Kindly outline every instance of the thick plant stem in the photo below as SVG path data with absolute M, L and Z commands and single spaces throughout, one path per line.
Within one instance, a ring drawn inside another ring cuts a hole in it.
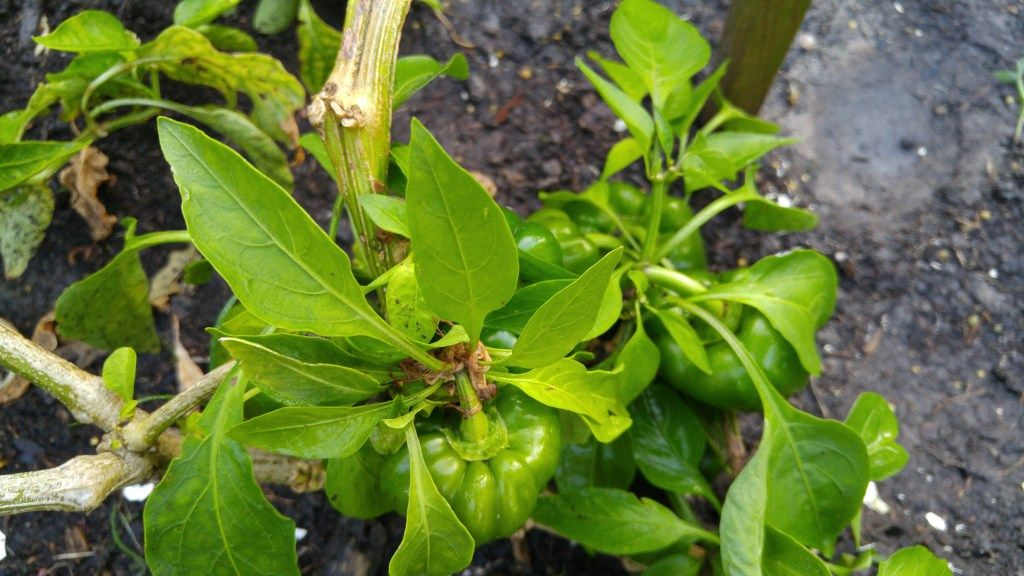
M 463 369 L 455 373 L 456 388 L 464 418 L 461 424 L 460 429 L 464 440 L 471 442 L 482 442 L 488 437 L 489 424 L 487 416 L 483 413 L 483 406 L 473 385 L 470 375 Z
M 0 475 L 0 515 L 46 510 L 72 512 L 88 512 L 96 508 L 113 492 L 121 487 L 148 479 L 154 471 L 153 463 L 145 456 L 129 453 L 123 456 L 111 453 L 103 453 L 96 455 L 78 456 L 55 468 L 15 474 Z
M 11 329 L 0 324 L 0 364 L 47 391 L 65 406 L 78 421 L 98 426 L 106 431 L 113 430 L 119 423 L 122 400 L 103 385 L 102 378 L 84 371 L 73 364 L 46 350 Z
M 667 181 L 663 176 L 659 175 L 654 179 L 651 194 L 651 210 L 646 234 L 644 239 L 642 255 L 642 261 L 647 262 L 651 262 L 655 254 L 660 228 L 660 223 L 667 192 Z
M 389 247 L 374 224 L 365 216 L 358 203 L 359 195 L 385 192 L 390 148 L 391 106 L 395 67 L 402 27 L 412 0 L 352 0 L 348 5 L 342 42 L 334 68 L 323 89 L 310 106 L 310 120 L 320 130 L 335 170 L 344 204 L 348 212 L 354 235 L 363 249 L 369 271 L 375 277 L 392 266 Z M 336 209 L 332 219 L 332 229 L 336 229 L 336 221 L 341 212 Z
M 750 114 L 757 114 L 772 83 L 783 62 L 789 47 L 802 22 L 811 0 L 732 0 L 729 12 L 723 33 L 721 57 L 731 63 L 721 85 L 726 99 Z
M 125 426 L 122 434 L 127 448 L 138 451 L 145 450 L 155 442 L 161 433 L 200 404 L 212 397 L 221 383 L 236 368 L 236 363 L 232 361 L 217 368 L 200 379 L 191 387 L 175 396 L 152 413 L 134 420 Z

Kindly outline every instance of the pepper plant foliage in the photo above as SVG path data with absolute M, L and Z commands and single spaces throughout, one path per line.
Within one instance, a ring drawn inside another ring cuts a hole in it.
M 192 242 L 235 293 L 215 327 L 210 364 L 238 361 L 198 419 L 187 423 L 185 443 L 145 506 L 145 557 L 154 574 L 298 574 L 292 522 L 275 511 L 255 482 L 248 447 L 327 463 L 326 493 L 339 513 L 363 519 L 395 511 L 407 517 L 404 536 L 388 567 L 392 575 L 451 574 L 469 566 L 475 547 L 510 535 L 531 519 L 598 552 L 627 556 L 646 567 L 644 574 L 757 576 L 846 574 L 872 569 L 873 553 L 838 554 L 837 541 L 848 528 L 859 546 L 861 502 L 869 483 L 897 473 L 907 463 L 894 415 L 881 395 L 864 394 L 844 422 L 816 418 L 786 401 L 822 368 L 814 336 L 833 314 L 837 276 L 828 258 L 808 249 L 769 256 L 744 269 L 709 271 L 699 229 L 721 211 L 743 204 L 746 227 L 772 231 L 803 231 L 817 224 L 813 213 L 773 202 L 756 189 L 757 160 L 787 142 L 770 123 L 747 115 L 717 96 L 724 67 L 693 83 L 710 60 L 710 48 L 694 27 L 651 0 L 625 0 L 613 13 L 610 30 L 620 61 L 594 54 L 576 64 L 631 134 L 611 148 L 600 178 L 585 190 L 541 193 L 544 208 L 524 219 L 495 203 L 478 181 L 448 155 L 424 125 L 413 119 L 409 143 L 394 145 L 387 189 L 345 203 L 360 243 L 349 256 L 291 196 L 288 179 L 235 142 L 248 158 L 189 124 L 166 117 L 157 120 L 160 145 L 180 191 L 187 232 L 129 233 L 124 252 L 100 272 L 75 285 L 62 297 L 68 310 L 138 281 L 137 250 L 165 242 Z M 177 25 L 142 46 L 113 20 L 93 14 L 50 35 L 57 50 L 99 40 L 116 67 L 207 83 L 231 95 L 266 77 L 212 77 L 192 59 L 206 59 L 218 71 L 240 57 L 215 54 L 201 32 Z M 397 105 L 440 73 L 464 76 L 465 61 L 437 62 L 420 58 L 399 61 L 392 101 Z M 19 144 L 15 171 L 38 179 L 82 144 Z M 134 353 L 118 351 L 103 370 L 108 386 L 128 401 L 133 395 Z M 917 547 L 880 564 L 886 576 L 910 575 L 926 561 L 931 575 L 944 573 L 943 563 Z M 744 462 L 735 419 L 738 411 L 762 412 L 765 426 L 756 453 Z M 294 105 L 258 95 L 249 123 L 273 138 L 275 120 Z M 301 3 L 298 13 L 308 35 L 302 45 L 337 47 L 341 38 Z M 124 105 L 167 110 L 222 130 L 175 105 L 153 105 L 152 87 L 129 75 L 123 82 L 142 93 Z M 117 340 L 117 332 L 92 327 L 79 336 L 103 346 L 150 346 Z M 379 227 L 385 251 L 371 255 L 360 221 Z M 191 25 L 206 26 L 212 18 L 198 2 L 182 2 Z M 332 134 L 325 130 L 326 148 L 307 136 L 302 142 L 328 166 Z M 616 176 L 639 165 L 650 186 L 635 187 Z M 319 83 L 326 77 L 323 54 L 304 70 Z M 390 265 L 383 275 L 369 276 L 368 257 Z M 694 214 L 690 201 L 697 194 L 715 196 Z M 296 84 L 288 81 L 269 88 L 278 98 Z M 704 124 L 697 119 L 709 103 L 718 111 Z

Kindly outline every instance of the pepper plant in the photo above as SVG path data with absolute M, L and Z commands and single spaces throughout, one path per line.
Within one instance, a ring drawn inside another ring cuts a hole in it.
M 104 427 L 102 480 L 77 489 L 90 499 L 46 500 L 38 486 L 75 468 L 0 477 L 0 511 L 92 508 L 114 488 L 166 469 L 144 512 L 146 560 L 154 574 L 298 574 L 292 524 L 267 502 L 253 476 L 324 490 L 341 514 L 368 519 L 393 511 L 406 516 L 405 534 L 388 567 L 392 575 L 449 574 L 469 566 L 475 547 L 536 524 L 597 551 L 627 557 L 646 567 L 644 574 L 759 576 L 848 574 L 872 569 L 876 555 L 860 545 L 859 514 L 868 483 L 895 474 L 906 462 L 893 412 L 878 394 L 862 394 L 844 422 L 816 418 L 786 401 L 822 368 L 814 337 L 834 311 L 838 278 L 829 259 L 811 250 L 793 250 L 735 270 L 709 271 L 699 229 L 723 210 L 743 204 L 747 228 L 794 232 L 815 226 L 814 214 L 769 200 L 756 189 L 756 161 L 790 140 L 774 136 L 777 127 L 741 112 L 717 95 L 724 67 L 692 84 L 711 56 L 697 29 L 650 0 L 624 0 L 612 16 L 610 33 L 621 61 L 590 54 L 601 75 L 580 59 L 579 68 L 631 133 L 610 150 L 601 178 L 584 191 L 541 193 L 544 208 L 525 219 L 498 205 L 475 178 L 452 159 L 422 123 L 413 119 L 408 143 L 391 146 L 391 107 L 452 66 L 424 60 L 395 61 L 409 0 L 352 0 L 335 66 L 308 110 L 321 140 L 302 140 L 339 183 L 338 201 L 326 233 L 271 174 L 194 126 L 164 116 L 157 120 L 160 145 L 181 193 L 186 230 L 127 236 L 124 255 L 165 242 L 191 242 L 234 292 L 212 332 L 211 374 L 149 415 L 133 402 L 134 352 L 122 347 L 106 361 L 101 385 L 0 328 L 0 362 L 49 389 L 81 418 Z M 942 561 L 915 547 L 879 563 L 884 576 L 949 573 Z M 758 450 L 747 460 L 735 419 L 739 410 L 764 414 Z M 116 261 L 61 297 L 87 302 L 107 284 Z M 356 240 L 350 255 L 334 240 L 344 212 Z M 648 184 L 636 187 L 617 175 L 639 165 Z M 840 555 L 838 543 L 848 528 L 858 553 Z M 719 111 L 702 126 L 696 120 L 711 98 Z M 694 213 L 690 200 L 708 193 L 716 197 Z M 123 326 L 107 328 L 109 348 Z M 188 413 L 209 398 L 200 415 Z

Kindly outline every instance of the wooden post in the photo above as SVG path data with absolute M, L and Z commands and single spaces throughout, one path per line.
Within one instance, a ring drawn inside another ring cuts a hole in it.
M 811 0 L 733 0 L 727 19 L 722 39 L 720 56 L 729 61 L 729 68 L 722 82 L 722 87 L 727 100 L 752 115 L 757 114 L 772 83 L 783 62 L 789 47 L 802 22 Z

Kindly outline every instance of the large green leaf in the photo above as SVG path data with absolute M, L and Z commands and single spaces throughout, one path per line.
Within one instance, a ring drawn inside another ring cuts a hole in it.
M 568 279 L 560 279 L 556 280 L 547 280 L 529 284 L 516 291 L 512 297 L 503 307 L 488 314 L 485 320 L 485 326 L 498 330 L 506 330 L 515 334 L 519 334 L 541 306 L 550 300 L 557 293 L 573 282 Z
M 341 43 L 341 33 L 329 25 L 320 18 L 310 4 L 309 0 L 302 0 L 299 6 L 297 32 L 299 47 L 300 76 L 307 90 L 312 94 L 320 91 L 332 71 Z
M 416 256 L 416 273 L 425 300 L 441 318 L 458 322 L 466 329 L 472 343 L 477 342 L 486 315 L 504 305 L 515 291 L 518 277 L 517 249 L 508 225 L 499 208 L 475 178 L 454 162 L 426 129 L 414 118 L 411 131 L 407 203 L 412 249 Z
M 368 443 L 348 457 L 329 460 L 327 466 L 327 476 L 324 488 L 328 500 L 338 511 L 347 516 L 364 519 L 373 518 L 392 510 L 392 504 L 382 490 L 380 472 L 386 458 Z
M 416 275 L 413 255 L 395 267 L 388 282 L 385 297 L 388 320 L 394 327 L 415 340 L 426 343 L 432 340 L 437 328 L 437 318 L 424 299 Z
M 824 562 L 812 552 L 788 535 L 770 527 L 766 531 L 764 556 L 762 560 L 763 572 L 765 576 L 830 576 L 830 572 Z
M 651 385 L 630 406 L 630 412 L 634 423 L 629 432 L 632 441 L 634 457 L 642 473 L 655 486 L 674 493 L 705 495 L 714 500 L 714 495 L 700 470 L 700 463 L 706 447 L 706 435 L 696 414 L 674 391 L 662 385 Z
M 54 208 L 54 199 L 51 190 L 45 185 L 21 186 L 12 190 L 0 192 L 0 256 L 3 260 L 5 278 L 9 280 L 19 277 L 25 271 L 31 258 L 44 238 L 46 229 L 51 222 Z
M 527 323 L 505 362 L 511 365 L 528 368 L 540 367 L 553 363 L 571 351 L 594 327 L 606 291 L 622 252 L 621 248 L 609 253 L 583 273 L 580 277 L 554 295 L 536 311 Z
M 210 22 L 222 14 L 235 7 L 242 0 L 181 0 L 174 9 L 173 20 L 175 24 L 192 27 Z
M 135 35 L 125 29 L 121 22 L 112 14 L 99 10 L 85 10 L 65 20 L 49 34 L 32 37 L 38 44 L 54 50 L 79 53 L 114 51 L 132 51 L 139 45 L 139 40 Z
M 812 250 L 795 250 L 782 255 L 766 257 L 740 273 L 730 282 L 714 286 L 706 292 L 690 298 L 694 301 L 721 299 L 730 300 L 754 307 L 764 314 L 775 329 L 779 331 L 795 349 L 805 369 L 815 374 L 821 371 L 821 362 L 814 339 L 816 330 L 824 325 L 834 310 L 838 281 L 834 266 L 826 257 Z
M 612 442 L 604 443 L 591 438 L 582 444 L 567 444 L 563 446 L 556 473 L 556 481 L 559 493 L 565 493 L 581 490 L 586 487 L 600 487 L 628 489 L 634 480 L 636 467 L 630 435 L 621 435 Z
M 375 426 L 383 419 L 390 416 L 393 409 L 393 402 L 386 402 L 353 407 L 346 406 L 330 407 L 286 407 L 256 417 L 235 426 L 230 431 L 230 436 L 243 443 L 273 452 L 311 459 L 342 458 L 354 454 L 366 442 Z
M 154 40 L 143 45 L 139 50 L 140 58 L 154 58 L 152 66 L 171 79 L 181 82 L 208 86 L 215 89 L 224 96 L 229 107 L 235 107 L 238 92 L 244 93 L 251 100 L 253 121 L 262 130 L 281 142 L 294 143 L 298 136 L 294 118 L 295 112 L 305 104 L 305 93 L 300 82 L 286 70 L 280 62 L 269 56 L 257 53 L 223 53 L 215 49 L 207 38 L 195 30 L 181 26 L 174 26 L 165 30 Z
M 0 192 L 4 191 L 24 183 L 47 177 L 63 164 L 74 154 L 86 146 L 87 142 L 74 141 L 68 142 L 46 141 L 24 141 L 0 145 Z
M 587 66 L 581 59 L 577 58 L 575 63 L 594 86 L 598 93 L 613 112 L 624 121 L 630 133 L 642 151 L 647 151 L 650 147 L 654 133 L 654 121 L 641 104 L 636 102 L 620 89 L 600 76 Z
M 424 461 L 418 436 L 414 426 L 408 425 L 405 432 L 410 459 L 410 476 L 409 499 L 406 514 L 406 526 L 402 541 L 389 563 L 389 573 L 393 576 L 447 576 L 468 566 L 472 559 L 475 543 L 465 526 L 461 523 L 449 504 L 439 492 Z
M 438 76 L 443 75 L 460 80 L 464 80 L 468 77 L 469 71 L 468 63 L 464 55 L 456 52 L 446 63 L 442 63 L 428 56 L 422 55 L 405 56 L 397 60 L 395 69 L 394 90 L 392 96 L 392 107 L 397 108 Z
M 670 10 L 650 0 L 624 0 L 614 12 L 610 23 L 609 32 L 616 49 L 631 69 L 636 72 L 647 88 L 656 107 L 661 108 L 668 118 L 673 118 L 685 111 L 680 107 L 665 106 L 672 95 L 681 91 L 688 97 L 689 78 L 704 67 L 710 59 L 710 47 L 696 27 L 680 19 Z
M 629 492 L 611 488 L 588 487 L 579 491 L 539 498 L 533 517 L 540 523 L 567 537 L 595 550 L 610 554 L 632 554 L 655 551 L 666 547 L 684 538 L 716 538 L 705 530 L 681 519 L 665 506 L 646 498 L 640 498 Z
M 952 572 L 946 561 L 936 556 L 924 546 L 919 545 L 899 550 L 888 559 L 880 563 L 879 567 L 878 576 L 951 576 Z
M 251 166 L 234 151 L 189 125 L 162 118 L 158 120 L 159 141 L 183 196 L 182 211 L 195 244 L 227 282 L 249 311 L 273 325 L 297 331 L 308 331 L 327 336 L 365 335 L 394 344 L 410 352 L 410 343 L 394 330 L 370 307 L 352 273 L 348 257 L 285 191 Z
M 247 376 L 265 393 L 279 402 L 290 405 L 315 405 L 352 404 L 366 399 L 380 392 L 382 388 L 375 379 L 357 370 L 346 366 L 323 363 L 308 362 L 243 339 L 223 338 L 219 341 L 243 367 Z
M 907 451 L 895 441 L 899 433 L 898 420 L 884 397 L 876 393 L 866 392 L 859 396 L 850 411 L 844 423 L 858 433 L 866 445 L 870 462 L 871 480 L 880 481 L 898 472 L 905 466 L 909 459 Z
M 145 352 L 157 352 L 160 347 L 149 299 L 149 284 L 137 250 L 126 249 L 97 272 L 69 286 L 58 298 L 55 311 L 59 333 L 66 338 L 81 340 L 95 347 L 110 350 L 126 346 Z
M 180 456 L 173 461 L 159 484 L 148 499 L 144 513 L 146 562 L 155 576 L 190 574 L 250 576 L 299 575 L 294 539 L 294 523 L 277 512 L 269 503 L 253 477 L 252 461 L 243 446 L 226 436 L 228 429 L 241 421 L 244 389 L 240 384 L 224 383 L 206 408 L 200 421 L 201 436 L 190 436 L 184 442 Z

